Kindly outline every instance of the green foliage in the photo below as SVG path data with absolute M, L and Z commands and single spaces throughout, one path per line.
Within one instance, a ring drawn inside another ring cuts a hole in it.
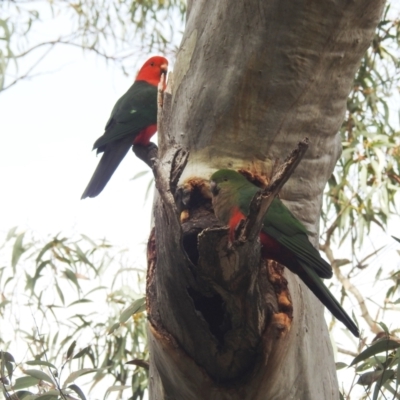
M 340 131 L 342 139 L 343 151 L 334 173 L 329 181 L 323 218 L 328 234 L 328 241 L 334 232 L 340 239 L 341 244 L 350 237 L 354 246 L 362 244 L 363 239 L 374 224 L 384 229 L 390 216 L 398 213 L 395 202 L 400 182 L 400 130 L 394 116 L 390 114 L 390 107 L 397 102 L 392 96 L 400 81 L 400 20 L 388 18 L 389 7 L 388 6 L 382 20 L 379 24 L 372 45 L 364 56 L 354 81 L 353 89 L 348 98 L 346 116 Z
M 363 339 L 356 351 L 340 348 L 344 354 L 358 354 L 350 365 L 356 365 L 355 371 L 359 379 L 341 392 L 342 399 L 361 398 L 354 393 L 356 387 L 363 386 L 365 390 L 362 399 L 394 399 L 399 397 L 398 383 L 399 371 L 399 342 L 395 336 L 389 338 L 389 328 L 383 323 L 376 323 L 377 319 L 385 318 L 393 335 L 400 329 L 397 305 L 399 297 L 399 274 L 397 267 L 399 259 L 395 257 L 379 257 L 395 245 L 388 234 L 386 243 L 377 243 L 374 239 L 378 232 L 387 233 L 389 222 L 399 217 L 398 205 L 400 181 L 400 130 L 399 126 L 400 50 L 400 17 L 388 6 L 379 24 L 372 44 L 364 56 L 355 77 L 352 90 L 348 98 L 346 115 L 340 130 L 343 152 L 329 181 L 325 192 L 322 216 L 322 228 L 321 246 L 332 265 L 335 275 L 342 285 L 341 302 L 350 297 L 358 314 L 362 314 L 363 324 L 367 324 L 370 330 L 362 332 Z M 384 338 L 373 342 L 369 347 L 361 351 L 370 332 L 377 334 L 384 333 Z M 337 365 L 340 377 L 347 364 L 341 361 Z M 337 259 L 338 251 L 344 251 L 349 258 Z M 372 297 L 372 291 L 367 289 L 366 283 L 381 295 Z M 380 260 L 386 260 L 380 265 Z
M 365 387 L 365 397 L 373 400 L 377 400 L 381 394 L 385 398 L 398 398 L 400 362 L 400 340 L 391 338 L 387 331 L 380 337 L 375 339 L 373 343 L 358 355 L 354 359 L 349 367 L 356 365 L 355 371 L 359 375 L 356 384 Z
M 143 294 L 144 271 L 129 265 L 127 251 L 117 250 L 105 241 L 96 242 L 83 235 L 77 241 L 57 235 L 44 244 L 25 233 L 20 233 L 14 228 L 9 233 L 2 247 L 4 266 L 0 268 L 0 279 L 2 334 L 0 338 L 1 358 L 1 377 L 3 393 L 6 398 L 22 398 L 28 395 L 30 399 L 78 397 L 85 400 L 86 389 L 81 385 L 90 382 L 90 389 L 99 384 L 108 397 L 125 391 L 131 393 L 130 400 L 143 399 L 147 385 L 148 358 L 145 325 L 145 301 Z M 26 295 L 21 302 L 21 293 Z
M 175 52 L 176 35 L 181 36 L 177 27 L 181 25 L 186 11 L 186 2 L 182 0 L 79 0 L 74 2 L 59 0 L 22 1 L 0 0 L 0 91 L 10 87 L 20 80 L 32 76 L 36 67 L 55 46 L 64 45 L 78 47 L 86 51 L 94 52 L 108 61 L 117 63 L 125 73 L 128 66 L 142 53 L 147 54 L 156 51 L 168 55 Z M 20 65 L 23 59 L 28 59 L 30 66 L 21 72 Z M 53 24 L 52 35 L 46 28 L 49 21 L 57 21 L 57 25 Z

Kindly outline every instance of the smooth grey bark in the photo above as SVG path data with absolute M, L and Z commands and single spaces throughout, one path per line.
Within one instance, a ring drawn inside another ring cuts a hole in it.
M 169 117 L 160 135 L 160 160 L 166 170 L 174 163 L 169 151 L 172 140 L 190 151 L 189 160 L 179 183 L 183 189 L 195 178 L 209 179 L 212 172 L 220 168 L 248 169 L 269 174 L 276 160 L 282 160 L 305 135 L 310 138 L 310 147 L 303 160 L 281 193 L 281 197 L 298 218 L 302 220 L 313 234 L 316 244 L 322 192 L 341 151 L 338 132 L 346 107 L 346 100 L 359 62 L 372 38 L 384 4 L 383 0 L 326 1 L 260 0 L 222 0 L 216 1 L 190 0 L 186 29 L 175 67 L 172 95 L 168 97 L 164 111 Z M 274 282 L 275 270 L 265 269 L 259 258 L 258 243 L 248 243 L 232 254 L 227 247 L 226 231 L 218 228 L 207 206 L 191 211 L 189 221 L 182 225 L 170 196 L 158 200 L 155 207 L 155 233 L 149 244 L 148 302 L 150 358 L 150 399 L 299 399 L 304 400 L 339 399 L 333 355 L 322 307 L 308 289 L 290 272 L 284 271 L 286 281 Z M 215 227 L 198 235 L 199 249 L 195 252 L 197 234 L 206 227 Z M 204 194 L 201 182 L 195 189 L 200 197 Z M 285 301 L 291 298 L 292 307 L 285 308 Z

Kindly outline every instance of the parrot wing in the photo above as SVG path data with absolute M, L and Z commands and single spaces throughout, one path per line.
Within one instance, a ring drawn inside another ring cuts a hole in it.
M 310 242 L 307 235 L 307 230 L 303 224 L 295 217 L 279 199 L 274 199 L 264 219 L 264 224 L 263 231 L 272 237 L 294 254 L 298 260 L 313 268 L 319 277 L 324 278 L 331 278 L 333 274 L 331 266 L 321 257 L 319 252 Z
M 276 240 L 286 248 L 293 254 L 295 255 L 298 261 L 306 264 L 310 267 L 312 267 L 319 277 L 328 279 L 332 277 L 333 274 L 331 266 L 321 257 L 317 249 L 309 242 L 308 237 L 301 233 L 291 236 L 287 236 L 286 234 L 282 233 L 280 229 L 270 225 L 264 225 L 263 231 Z
M 124 138 L 129 136 L 132 144 L 136 136 L 144 129 L 150 125 L 156 124 L 157 120 L 157 87 L 150 84 L 145 81 L 135 81 L 128 91 L 118 100 L 113 109 L 110 117 L 106 125 L 105 132 L 95 143 L 93 147 L 98 153 L 104 151 L 104 146 L 110 143 Z

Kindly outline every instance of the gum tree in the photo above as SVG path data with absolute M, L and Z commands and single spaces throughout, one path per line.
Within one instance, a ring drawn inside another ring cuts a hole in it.
M 302 138 L 309 137 L 310 146 L 304 158 L 280 194 L 292 211 L 308 227 L 315 245 L 318 241 L 318 226 L 323 190 L 341 153 L 339 130 L 346 110 L 346 99 L 361 58 L 371 41 L 383 9 L 383 2 L 361 1 L 352 2 L 304 4 L 300 2 L 257 1 L 213 4 L 203 1 L 189 2 L 186 29 L 178 55 L 170 94 L 165 96 L 161 128 L 160 163 L 156 163 L 156 180 L 160 195 L 155 207 L 155 230 L 148 247 L 149 263 L 147 302 L 150 325 L 150 391 L 152 399 L 266 399 L 277 398 L 337 399 L 339 395 L 332 349 L 321 305 L 295 276 L 273 263 L 266 267 L 260 262 L 258 245 L 254 239 L 231 248 L 227 245 L 226 230 L 219 228 L 210 209 L 206 181 L 214 170 L 226 167 L 245 170 L 253 176 L 270 177 L 277 160 L 283 160 Z M 172 149 L 174 144 L 189 151 L 189 158 L 178 183 L 182 158 Z

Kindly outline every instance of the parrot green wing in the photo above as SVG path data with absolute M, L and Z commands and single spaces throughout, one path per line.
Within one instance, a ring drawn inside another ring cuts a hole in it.
M 269 225 L 264 225 L 263 231 L 276 240 L 286 248 L 293 254 L 295 255 L 299 263 L 309 265 L 307 266 L 312 267 L 319 277 L 328 279 L 332 277 L 333 274 L 331 266 L 321 257 L 317 249 L 314 248 L 305 234 L 296 234 L 292 236 L 288 236 L 284 234 L 276 227 Z
M 279 198 L 275 198 L 269 208 L 265 217 L 264 222 L 264 226 L 271 226 L 277 229 L 280 235 L 287 236 L 289 237 L 301 233 L 307 236 L 308 232 L 304 225 L 296 218 L 282 202 Z M 235 187 L 234 193 L 238 196 L 239 207 L 245 215 L 248 215 L 250 202 L 256 193 L 262 190 L 246 180 L 246 183 Z
M 319 251 L 311 244 L 308 238 L 308 232 L 304 225 L 299 221 L 279 199 L 275 198 L 264 219 L 263 231 L 272 237 L 294 254 L 296 258 L 314 269 L 318 276 L 325 278 L 332 278 L 332 268 L 325 260 L 321 258 Z
M 149 126 L 157 123 L 157 87 L 144 81 L 135 81 L 125 94 L 118 100 L 113 109 L 105 128 L 105 132 L 95 143 L 93 147 L 100 152 L 104 151 L 104 146 L 110 143 L 131 135 L 133 141 L 135 137 L 144 129 Z
M 283 235 L 292 236 L 299 233 L 308 234 L 306 227 L 296 218 L 284 204 L 279 198 L 275 198 L 272 203 L 267 213 L 267 217 L 266 218 L 268 223 L 274 226 L 279 227 Z
M 324 284 L 321 278 L 328 278 L 332 276 L 332 270 L 329 264 L 322 259 L 317 249 L 309 242 L 307 229 L 289 210 L 279 199 L 275 198 L 272 203 L 264 219 L 263 232 L 274 240 L 270 242 L 274 246 L 278 241 L 280 251 L 284 253 L 286 251 L 295 257 L 295 262 L 285 266 L 297 274 L 300 278 L 314 294 L 331 312 L 337 319 L 344 323 L 349 330 L 358 338 L 359 332 L 358 328 Z M 214 210 L 218 218 L 226 224 L 239 207 L 240 214 L 247 216 L 251 200 L 259 189 L 235 171 L 229 170 L 219 170 L 213 174 L 211 178 Z
M 332 278 L 332 268 L 320 255 L 318 250 L 311 244 L 308 238 L 308 232 L 306 228 L 289 210 L 280 199 L 276 198 L 273 201 L 264 218 L 264 224 L 262 230 L 277 241 L 295 255 L 298 260 L 313 268 L 318 276 L 322 278 Z M 251 200 L 259 189 L 250 183 L 250 184 L 240 188 L 238 191 L 240 208 L 245 215 L 248 215 L 249 207 Z

